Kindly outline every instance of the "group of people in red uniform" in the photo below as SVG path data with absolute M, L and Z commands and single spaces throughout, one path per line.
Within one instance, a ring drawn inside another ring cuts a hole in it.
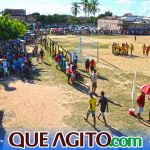
M 90 62 L 90 59 L 87 59 L 85 62 L 85 66 L 86 72 L 90 73 L 89 72 L 90 69 L 91 71 L 92 72 L 95 70 L 96 64 L 95 60 L 93 58 Z

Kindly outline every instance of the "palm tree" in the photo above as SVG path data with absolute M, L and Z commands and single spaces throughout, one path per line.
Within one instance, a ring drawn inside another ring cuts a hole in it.
M 91 2 L 90 2 L 92 5 L 92 12 L 95 18 L 96 13 L 100 11 L 101 10 L 97 7 L 100 5 L 99 0 L 91 0 Z
M 73 2 L 72 5 L 71 11 L 74 16 L 76 16 L 80 13 L 80 9 L 81 10 L 78 2 Z
M 92 3 L 88 3 L 87 14 L 88 12 L 88 19 L 90 15 L 90 14 L 93 10 L 93 6 Z
M 85 14 L 85 18 L 87 16 L 88 10 L 89 1 L 87 0 L 81 0 L 81 4 L 83 5 L 83 10 Z

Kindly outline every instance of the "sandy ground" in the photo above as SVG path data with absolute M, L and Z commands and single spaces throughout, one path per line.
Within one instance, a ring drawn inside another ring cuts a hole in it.
M 146 45 L 150 45 L 150 37 L 148 36 L 146 37 L 142 36 L 137 38 L 137 42 L 134 41 L 134 37 L 132 36 L 128 37 L 130 38 L 122 38 L 114 40 L 115 39 L 108 39 L 110 40 L 104 39 L 103 38 L 102 43 L 108 43 L 112 44 L 113 42 L 117 42 L 121 44 L 122 42 L 126 42 L 130 45 L 132 42 L 135 48 L 135 49 L 133 53 L 134 56 L 133 57 L 129 56 L 130 57 L 116 56 L 112 55 L 111 51 L 111 47 L 110 45 L 109 50 L 107 49 L 100 49 L 100 53 L 99 57 L 117 67 L 125 71 L 130 72 L 135 72 L 135 71 L 144 73 L 145 74 L 150 75 L 150 67 L 149 69 L 150 63 L 150 55 L 149 57 L 143 56 L 143 51 L 142 49 L 143 43 L 146 43 Z
M 4 114 L 3 126 L 7 129 L 58 129 L 62 128 L 64 129 L 68 127 L 64 124 L 63 120 L 65 116 L 69 115 L 70 111 L 65 107 L 63 105 L 64 101 L 69 101 L 69 99 L 63 91 L 61 87 L 52 86 L 48 86 L 33 84 L 25 83 L 19 80 L 13 79 L 12 78 L 10 84 L 6 85 L 5 84 L 5 89 L 0 90 L 0 110 L 3 110 L 5 115 Z
M 99 66 L 109 67 L 113 68 L 117 68 L 122 70 L 126 72 L 133 72 L 138 71 L 136 72 L 141 72 L 147 75 L 150 75 L 150 71 L 149 67 L 150 63 L 150 56 L 148 57 L 147 57 L 143 55 L 143 52 L 142 47 L 144 42 L 147 46 L 150 45 L 150 37 L 148 36 L 137 36 L 137 40 L 135 43 L 134 38 L 134 36 L 119 36 L 121 37 L 115 36 L 85 36 L 87 37 L 82 37 L 82 49 L 84 54 L 89 54 L 84 56 L 87 58 L 87 57 L 91 57 L 90 55 L 97 57 L 97 51 L 96 47 L 92 49 L 90 47 L 89 49 L 87 48 L 89 45 L 93 45 L 97 43 L 94 42 L 99 42 L 100 47 L 99 50 L 99 56 L 100 60 Z M 132 42 L 135 48 L 135 49 L 133 53 L 133 57 L 129 56 L 128 57 L 122 56 L 114 56 L 112 53 L 112 48 L 111 46 L 113 42 L 116 42 L 120 44 L 125 43 L 127 42 L 130 46 Z M 70 42 L 71 44 L 74 42 L 79 43 L 75 46 L 76 48 L 79 44 L 80 40 L 79 36 L 73 36 L 67 35 L 69 36 L 50 36 L 50 38 L 52 38 L 57 41 L 61 41 L 62 46 L 64 40 L 64 45 L 66 45 L 66 50 L 69 45 Z M 102 43 L 103 44 L 108 44 L 110 45 L 108 49 L 104 48 L 101 48 Z M 96 57 L 95 60 L 97 60 Z

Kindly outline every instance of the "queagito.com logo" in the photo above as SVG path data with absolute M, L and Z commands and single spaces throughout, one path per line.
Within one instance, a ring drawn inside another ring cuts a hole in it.
M 61 132 L 57 132 L 53 136 L 51 132 L 44 131 L 32 132 L 34 133 L 28 132 L 23 133 L 16 131 L 9 134 L 8 139 L 9 144 L 11 147 L 25 149 L 26 147 L 30 148 L 34 148 L 38 147 L 41 148 L 48 148 L 50 147 L 54 149 L 58 147 L 60 143 L 62 148 L 85 148 L 85 146 L 88 146 L 88 148 L 100 147 L 101 148 L 143 148 L 143 139 L 140 137 L 127 137 L 125 136 L 121 137 L 113 136 L 108 132 L 104 131 L 100 132 L 91 131 L 93 132 L 85 131 L 87 132 L 80 132 L 74 131 L 66 133 Z

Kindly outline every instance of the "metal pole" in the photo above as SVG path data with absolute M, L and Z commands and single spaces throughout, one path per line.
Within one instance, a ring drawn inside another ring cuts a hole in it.
M 82 37 L 80 35 L 80 50 L 82 53 Z
M 99 62 L 99 43 L 97 41 L 97 62 Z

